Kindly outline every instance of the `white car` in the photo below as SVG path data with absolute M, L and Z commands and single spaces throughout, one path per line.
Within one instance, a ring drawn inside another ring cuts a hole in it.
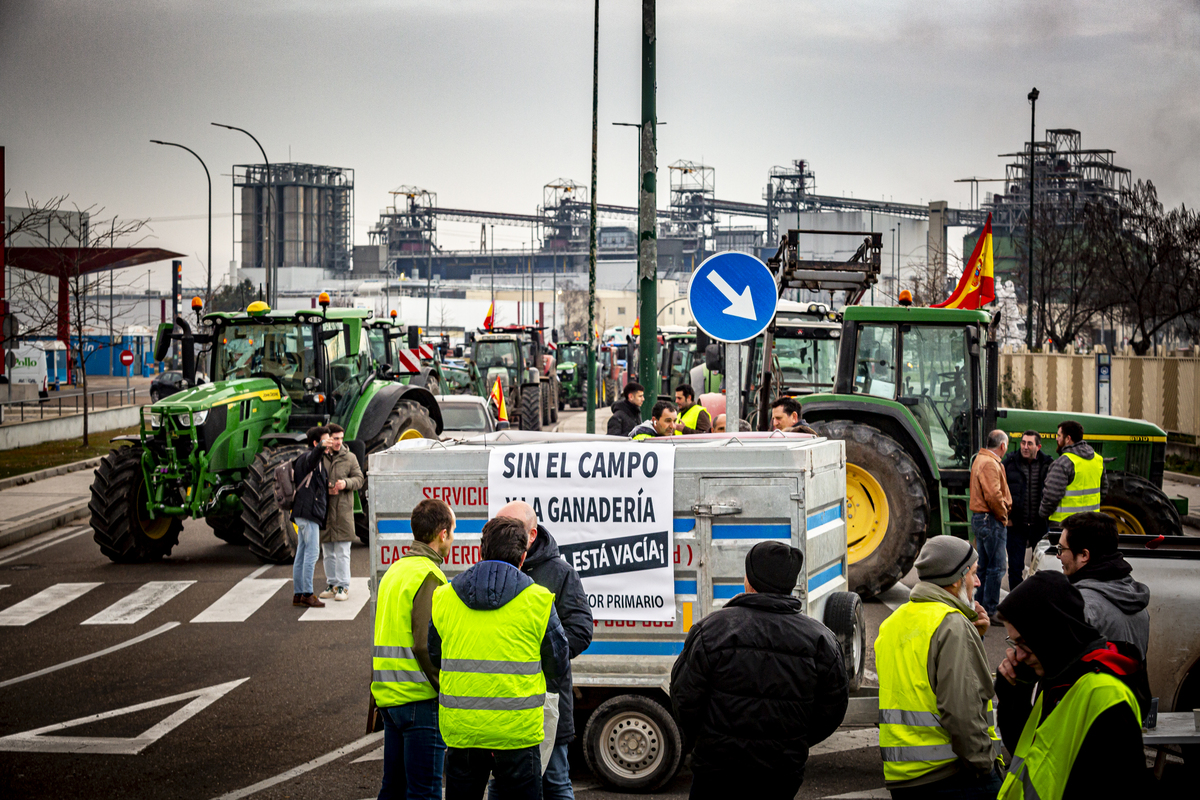
M 498 427 L 488 399 L 475 396 L 461 395 L 438 395 L 436 399 L 441 410 L 444 428 L 440 437 L 442 441 L 468 438 L 481 434 L 495 432 Z

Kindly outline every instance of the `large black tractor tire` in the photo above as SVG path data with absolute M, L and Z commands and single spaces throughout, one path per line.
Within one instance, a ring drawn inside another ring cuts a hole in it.
M 522 386 L 520 393 L 520 429 L 528 431 L 541 431 L 541 425 L 542 391 L 540 385 L 531 385 Z
M 1117 520 L 1119 534 L 1182 536 L 1182 522 L 1176 508 L 1163 491 L 1146 479 L 1130 473 L 1114 471 L 1107 474 L 1108 488 L 1101 501 L 1101 510 Z
M 419 434 L 421 438 L 437 439 L 436 426 L 425 407 L 412 401 L 399 400 L 389 414 L 379 433 L 365 443 L 365 450 L 368 457 L 371 453 L 381 452 L 391 447 L 403 436 L 412 437 Z M 369 499 L 367 490 L 365 486 L 358 491 L 362 512 L 355 514 L 355 529 L 357 538 L 364 544 L 369 544 Z
M 559 414 L 561 391 L 558 381 L 556 379 L 551 381 L 550 386 L 550 423 L 557 423 Z
M 248 542 L 245 533 L 245 524 L 240 515 L 219 517 L 207 517 L 206 521 L 212 529 L 215 536 L 229 544 L 242 546 L 246 546 Z
M 619 695 L 604 702 L 591 714 L 584 730 L 583 749 L 586 763 L 595 775 L 611 787 L 624 792 L 654 792 L 673 778 L 679 767 L 683 750 L 681 733 L 671 713 L 661 704 L 647 697 L 636 695 Z
M 612 379 L 604 379 L 604 396 L 603 405 L 611 407 L 618 399 L 618 389 L 616 381 Z
M 550 424 L 550 410 L 551 402 L 549 385 L 545 382 L 540 382 L 541 413 L 541 424 L 543 428 Z
M 275 469 L 281 464 L 294 459 L 305 450 L 304 446 L 289 445 L 282 447 L 266 449 L 256 455 L 250 466 L 243 486 L 242 501 L 243 509 L 241 517 L 250 552 L 266 563 L 290 563 L 294 558 L 296 546 L 296 531 L 288 513 L 278 505 L 275 495 Z
M 930 506 L 929 494 L 918 465 L 899 443 L 876 428 L 863 424 L 838 421 L 813 423 L 818 434 L 845 442 L 847 466 L 847 531 L 848 535 L 849 589 L 868 600 L 891 587 L 911 569 L 927 535 Z
M 105 556 L 118 563 L 132 563 L 156 561 L 169 554 L 178 541 L 183 525 L 181 518 L 163 516 L 150 520 L 146 511 L 147 493 L 141 466 L 142 447 L 136 445 L 115 449 L 103 458 L 94 473 L 89 506 L 91 526 L 94 532 L 94 539 Z

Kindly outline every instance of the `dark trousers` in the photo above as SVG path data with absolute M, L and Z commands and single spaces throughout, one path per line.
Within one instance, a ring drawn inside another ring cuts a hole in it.
M 379 708 L 384 726 L 384 754 L 383 779 L 378 800 L 440 800 L 442 793 L 442 778 L 445 747 L 440 734 L 438 720 L 438 700 L 435 698 L 399 706 Z
M 445 800 L 480 800 L 487 788 L 489 774 L 494 775 L 496 796 L 501 800 L 542 800 L 542 786 L 540 747 L 535 746 L 515 750 L 493 750 L 470 748 L 447 748 Z
M 752 797 L 756 800 L 794 800 L 803 782 L 803 775 L 795 776 L 750 776 L 743 774 L 702 772 L 693 773 L 693 780 L 689 795 L 689 800 L 729 800 L 733 798 Z
M 996 770 L 984 777 L 978 777 L 969 770 L 961 770 L 955 775 L 937 782 L 911 787 L 889 789 L 893 800 L 927 800 L 941 798 L 948 800 L 994 800 L 998 795 L 1003 781 L 1000 773 Z
M 1032 546 L 1047 533 L 1047 523 L 1042 519 L 1031 524 L 1014 521 L 1012 526 L 1007 529 L 1006 547 L 1008 560 L 1009 591 L 1013 590 L 1021 583 L 1026 549 Z

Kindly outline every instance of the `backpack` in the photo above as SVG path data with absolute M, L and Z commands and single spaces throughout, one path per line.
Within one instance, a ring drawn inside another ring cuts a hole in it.
M 280 463 L 274 470 L 275 481 L 274 490 L 276 502 L 282 510 L 292 510 L 294 505 L 296 493 L 299 488 L 306 488 L 310 483 L 313 471 L 308 472 L 299 487 L 295 486 L 293 469 L 294 460 Z

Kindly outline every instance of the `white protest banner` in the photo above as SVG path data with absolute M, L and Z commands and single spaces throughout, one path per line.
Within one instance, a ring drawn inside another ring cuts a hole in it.
M 526 445 L 494 448 L 490 454 L 488 482 L 489 518 L 505 504 L 520 499 L 532 505 L 540 522 L 556 540 L 563 558 L 578 571 L 595 619 L 650 621 L 675 620 L 673 562 L 673 485 L 674 447 L 627 443 L 602 442 Z

